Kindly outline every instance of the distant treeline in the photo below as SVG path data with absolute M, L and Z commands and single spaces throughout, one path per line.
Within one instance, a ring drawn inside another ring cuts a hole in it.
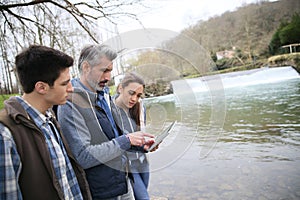
M 281 0 L 273 2 L 262 1 L 258 3 L 252 4 L 239 8 L 235 11 L 231 12 L 227 12 L 219 16 L 214 17 L 206 21 L 200 21 L 196 24 L 184 30 L 183 33 L 189 36 L 199 43 L 209 51 L 213 53 L 226 49 L 229 50 L 233 48 L 240 52 L 240 56 L 251 59 L 258 57 L 268 57 L 270 54 L 269 45 L 273 36 L 282 23 L 283 24 L 291 21 L 292 17 L 296 14 L 300 14 L 300 0 Z
M 128 65 L 135 66 L 141 66 L 147 63 L 160 63 L 173 68 L 185 77 L 205 74 L 211 71 L 217 71 L 239 66 L 246 66 L 253 65 L 254 68 L 258 65 L 268 65 L 267 59 L 277 53 L 283 53 L 277 49 L 290 42 L 294 43 L 300 41 L 300 35 L 289 27 L 293 20 L 292 26 L 298 30 L 300 30 L 298 19 L 300 19 L 300 0 L 283 0 L 273 2 L 261 1 L 241 7 L 234 11 L 224 13 L 222 15 L 213 17 L 205 21 L 201 21 L 185 29 L 176 37 L 164 44 L 166 48 L 171 52 L 184 52 L 184 55 L 189 55 L 188 59 L 162 52 L 152 50 L 141 54 Z M 199 58 L 198 52 L 199 48 L 195 49 L 185 42 L 185 38 L 189 38 L 204 49 L 208 54 L 213 63 L 207 59 L 204 51 L 199 53 L 204 56 Z M 232 57 L 217 58 L 216 52 L 227 51 L 231 53 Z M 285 34 L 289 31 L 295 34 L 295 38 Z M 190 58 L 197 60 L 193 63 L 188 62 Z M 164 72 L 155 75 L 157 78 L 160 74 L 164 77 Z

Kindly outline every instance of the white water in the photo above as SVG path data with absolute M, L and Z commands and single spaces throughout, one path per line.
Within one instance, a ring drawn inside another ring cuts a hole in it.
M 262 84 L 283 81 L 291 79 L 300 78 L 300 76 L 297 71 L 290 66 L 286 66 L 288 67 L 284 67 L 270 68 L 266 67 L 258 69 L 244 71 L 238 72 L 233 72 L 224 74 L 208 76 L 204 77 L 184 80 L 180 80 L 179 82 L 185 81 L 195 93 L 205 91 L 210 91 L 216 89 L 222 89 L 252 85 Z M 172 82 L 173 86 L 176 90 L 179 84 L 176 83 L 177 81 Z
M 293 79 L 299 79 L 300 77 L 299 73 L 295 69 L 290 66 L 283 67 L 271 68 L 266 67 L 262 68 L 244 71 L 234 72 L 217 75 L 206 76 L 198 78 L 177 80 L 171 82 L 173 89 L 173 94 L 151 98 L 147 98 L 147 102 L 155 103 L 160 102 L 169 102 L 167 101 L 183 102 L 186 104 L 190 103 L 194 103 L 203 97 L 202 92 L 210 92 L 210 95 L 215 94 L 220 96 L 224 95 L 224 90 L 228 88 L 240 87 L 263 84 L 272 83 Z

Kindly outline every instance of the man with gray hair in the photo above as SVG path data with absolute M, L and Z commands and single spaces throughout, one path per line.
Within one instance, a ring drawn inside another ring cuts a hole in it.
M 126 151 L 136 147 L 144 147 L 142 149 L 147 150 L 153 143 L 155 139 L 145 140 L 145 137 L 153 138 L 153 134 L 144 133 L 139 131 L 125 135 L 118 127 L 114 120 L 119 120 L 115 117 L 115 106 L 108 93 L 107 83 L 110 79 L 113 66 L 112 62 L 117 56 L 116 52 L 106 45 L 91 45 L 84 48 L 81 52 L 78 65 L 80 73 L 80 78 L 71 81 L 75 91 L 70 96 L 66 105 L 58 106 L 58 117 L 61 127 L 75 157 L 81 166 L 85 169 L 93 199 L 134 199 L 130 182 L 128 178 Z

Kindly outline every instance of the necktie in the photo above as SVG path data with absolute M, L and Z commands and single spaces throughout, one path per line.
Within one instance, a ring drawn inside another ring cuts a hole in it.
M 116 137 L 120 136 L 119 135 L 117 130 L 116 125 L 114 120 L 109 106 L 104 97 L 104 91 L 98 91 L 97 97 L 97 102 L 98 106 L 99 106 L 105 111 L 106 115 L 108 118 L 112 126 L 115 136 Z

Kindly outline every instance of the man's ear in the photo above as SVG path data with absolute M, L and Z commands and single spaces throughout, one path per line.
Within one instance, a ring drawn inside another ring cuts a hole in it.
M 38 81 L 35 85 L 35 90 L 40 94 L 45 94 L 49 88 L 49 85 L 48 84 L 41 81 Z
M 90 66 L 88 62 L 86 61 L 85 60 L 82 64 L 82 71 L 85 73 L 89 72 L 90 68 Z
M 119 84 L 119 86 L 117 88 L 117 93 L 119 93 L 119 94 L 123 92 L 123 88 L 121 84 Z

